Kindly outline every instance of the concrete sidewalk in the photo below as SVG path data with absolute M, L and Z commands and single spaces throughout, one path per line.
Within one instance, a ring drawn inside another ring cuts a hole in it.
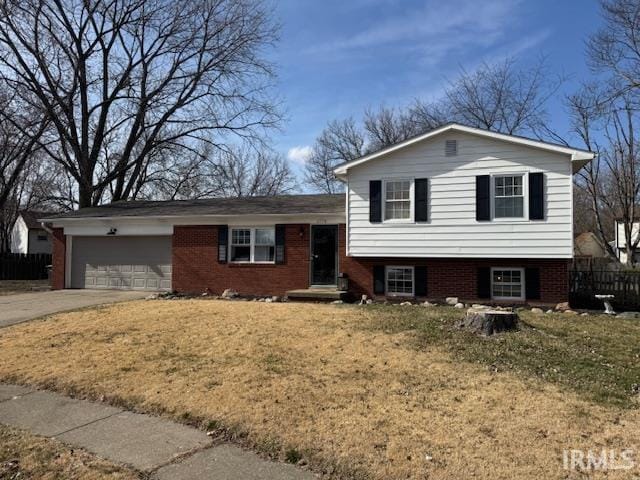
M 80 447 L 111 461 L 128 465 L 158 480 L 181 479 L 252 480 L 310 480 L 316 478 L 313 474 L 299 469 L 291 465 L 266 461 L 254 454 L 229 444 L 214 445 L 203 431 L 156 417 L 132 413 L 101 404 L 72 399 L 55 393 L 34 390 L 14 385 L 0 384 L 0 423 L 30 431 L 43 436 L 56 438 L 68 444 Z

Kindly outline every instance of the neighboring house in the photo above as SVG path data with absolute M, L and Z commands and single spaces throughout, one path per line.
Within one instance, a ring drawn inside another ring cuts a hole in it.
M 583 232 L 574 239 L 574 264 L 577 269 L 581 270 L 597 268 L 602 268 L 607 264 L 614 261 L 606 248 L 595 233 L 591 232 Z
M 616 219 L 615 230 L 615 251 L 619 261 L 623 264 L 627 264 L 626 239 L 624 229 L 624 222 Z M 632 243 L 637 240 L 640 225 L 638 221 L 634 221 L 631 231 Z M 634 258 L 631 264 L 635 265 L 640 263 L 640 248 L 638 248 L 634 254 Z
M 53 288 L 132 288 L 221 293 L 227 287 L 249 295 L 283 295 L 294 289 L 335 289 L 345 276 L 352 295 L 436 298 L 454 295 L 466 300 L 557 303 L 568 299 L 568 266 L 573 256 L 572 175 L 595 156 L 592 152 L 451 124 L 340 166 L 334 172 L 346 185 L 346 195 L 311 195 L 160 202 L 118 202 L 45 219 L 54 230 Z
M 11 232 L 11 252 L 25 254 L 51 254 L 52 251 L 51 238 L 47 231 L 42 226 L 38 219 L 52 215 L 54 214 L 49 212 L 26 210 L 21 210 Z

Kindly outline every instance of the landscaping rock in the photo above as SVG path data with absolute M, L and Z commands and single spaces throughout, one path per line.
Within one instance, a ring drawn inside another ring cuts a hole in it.
M 281 297 L 277 296 L 272 296 L 271 299 L 272 302 L 279 302 L 281 301 Z
M 579 315 L 584 317 L 590 315 L 586 312 L 584 312 Z
M 468 329 L 480 334 L 486 335 L 490 335 L 504 331 L 517 329 L 519 321 L 518 313 L 512 312 L 508 312 L 500 310 L 484 309 L 469 308 L 466 314 L 466 318 L 461 322 L 460 327 Z
M 432 307 L 436 306 L 436 305 L 428 301 L 425 301 L 422 305 L 425 307 Z
M 239 295 L 240 294 L 236 291 L 232 289 L 225 289 L 222 294 L 221 297 L 226 299 L 237 298 Z
M 538 314 L 542 314 L 544 313 L 542 309 L 540 308 L 532 308 L 531 311 L 531 313 Z
M 616 318 L 629 319 L 636 319 L 640 318 L 640 312 L 628 311 L 630 312 L 623 312 L 617 315 L 616 314 Z
M 544 313 L 549 314 L 551 314 L 555 312 L 551 309 L 549 309 Z
M 563 311 L 570 310 L 570 307 L 568 302 L 561 302 L 563 303 L 558 303 L 555 308 L 555 310 L 559 311 Z
M 335 300 L 330 303 L 334 304 L 341 304 L 345 303 L 341 300 Z
M 458 297 L 447 297 L 445 300 L 445 302 L 449 305 L 454 305 L 454 306 L 458 303 L 459 303 Z
M 564 310 L 563 312 L 564 314 L 573 315 L 578 315 L 578 312 L 568 309 L 569 310 Z
M 489 309 L 492 307 L 486 306 L 488 305 L 478 304 L 473 304 L 472 303 L 471 308 L 478 309 Z
M 151 294 L 144 298 L 147 300 L 154 300 L 159 298 L 158 294 Z
M 400 303 L 401 306 L 411 306 L 412 304 L 411 302 L 407 301 Z
M 465 306 L 463 303 L 459 303 L 459 302 L 455 304 L 454 303 L 454 308 L 462 309 L 466 307 Z
M 373 300 L 371 299 L 367 299 L 366 302 L 367 305 L 371 305 L 373 302 Z

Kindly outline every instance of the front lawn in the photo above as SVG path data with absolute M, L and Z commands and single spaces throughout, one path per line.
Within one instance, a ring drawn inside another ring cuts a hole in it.
M 20 430 L 0 425 L 0 480 L 43 479 L 86 480 L 132 480 L 140 478 L 138 474 L 132 470 L 119 466 L 98 458 L 80 449 L 74 449 L 54 440 L 36 436 Z
M 317 472 L 331 472 L 333 477 L 443 479 L 470 477 L 492 479 L 586 478 L 562 468 L 563 449 L 639 448 L 640 415 L 628 383 L 639 375 L 638 356 L 640 329 L 636 322 L 556 315 L 539 317 L 523 315 L 527 324 L 522 332 L 484 339 L 458 331 L 454 325 L 462 312 L 454 309 L 392 306 L 372 307 L 189 300 L 131 302 L 65 314 L 0 330 L 0 378 L 82 395 L 195 423 L 279 459 L 307 462 Z M 628 478 L 629 471 L 612 471 L 606 478 Z

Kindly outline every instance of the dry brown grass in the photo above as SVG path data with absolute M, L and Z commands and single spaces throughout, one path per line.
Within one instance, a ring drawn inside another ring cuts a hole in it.
M 46 289 L 49 285 L 49 280 L 0 280 L 0 296 L 31 292 L 32 291 Z
M 431 346 L 418 352 L 406 341 L 411 332 L 391 334 L 359 328 L 381 313 L 356 307 L 300 304 L 275 304 L 187 300 L 183 301 L 142 301 L 65 314 L 0 331 L 0 378 L 121 401 L 145 410 L 184 419 L 203 419 L 230 432 L 246 435 L 244 440 L 263 452 L 281 456 L 301 454 L 315 469 L 379 479 L 397 478 L 466 479 L 472 471 L 476 478 L 496 479 L 587 478 L 562 470 L 562 450 L 569 448 L 638 448 L 639 411 L 593 404 L 553 385 L 507 373 L 492 374 L 486 367 L 456 361 L 442 348 Z M 626 478 L 630 472 L 611 472 L 607 478 Z
M 35 436 L 19 430 L 0 425 L 0 480 L 36 479 L 51 480 L 57 479 L 74 480 L 132 480 L 140 478 L 135 472 L 100 459 L 82 450 L 70 448 L 55 440 Z

